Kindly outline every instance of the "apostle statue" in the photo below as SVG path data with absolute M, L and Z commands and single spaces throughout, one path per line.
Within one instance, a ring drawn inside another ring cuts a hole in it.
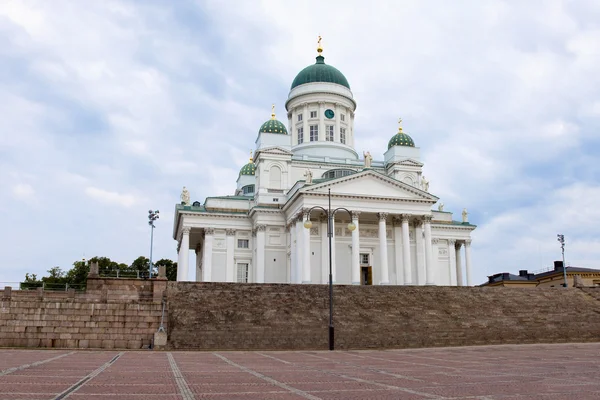
M 181 204 L 186 205 L 190 205 L 190 194 L 186 187 L 184 185 L 181 195 Z
M 462 219 L 463 223 L 467 223 L 468 221 L 468 213 L 466 208 L 464 208 L 462 212 Z
M 307 169 L 304 175 L 306 178 L 305 183 L 308 184 L 312 184 L 312 179 L 313 175 L 311 170 L 309 169 Z
M 442 212 L 444 207 L 444 203 L 442 201 L 438 206 L 438 211 Z
M 421 186 L 423 191 L 428 192 L 429 186 L 429 182 L 424 175 L 423 175 L 421 179 Z
M 373 158 L 370 153 L 369 151 L 364 152 L 363 150 L 364 161 L 365 165 L 365 168 L 371 168 L 371 166 Z

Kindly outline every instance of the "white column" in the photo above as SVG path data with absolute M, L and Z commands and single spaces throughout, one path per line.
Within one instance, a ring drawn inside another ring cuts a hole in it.
M 319 102 L 318 121 L 319 130 L 318 135 L 318 140 L 321 141 L 325 141 L 325 135 L 324 106 L 324 102 Z
M 203 264 L 203 274 L 204 272 L 203 281 L 206 282 L 212 282 L 212 258 L 213 252 L 214 232 L 214 228 L 204 228 L 205 236 L 204 241 Z
M 178 267 L 181 271 L 180 280 L 183 281 L 188 281 L 189 257 L 189 236 L 191 228 L 189 227 L 182 227 L 182 237 L 181 241 L 179 258 Z
M 423 237 L 424 237 L 423 226 L 423 221 L 417 220 L 415 226 L 415 232 L 416 252 L 417 268 L 417 272 L 416 283 L 419 285 L 425 285 L 425 274 L 424 255 L 425 249 Z
M 332 244 L 331 251 L 332 267 L 331 265 L 332 271 L 332 279 L 335 284 L 336 280 L 336 247 L 335 226 L 335 220 L 333 217 L 331 220 Z
M 378 213 L 379 223 L 379 243 L 380 247 L 381 279 L 380 284 L 385 285 L 389 284 L 388 256 L 387 247 L 387 238 L 386 219 L 388 215 L 387 213 Z
M 310 247 L 310 229 L 303 228 L 303 258 L 302 279 L 302 283 L 313 283 L 311 282 Z M 303 222 L 307 221 L 309 217 L 309 213 L 304 211 L 303 216 Z
M 227 229 L 226 232 L 226 282 L 235 282 L 234 252 L 235 248 L 235 229 Z
M 431 223 L 432 218 L 429 214 L 424 216 L 425 246 L 425 253 L 426 275 L 426 285 L 434 285 L 435 281 L 433 275 L 434 274 L 432 253 L 433 251 L 432 246 Z
M 460 250 L 461 250 L 462 243 L 457 241 L 456 243 L 455 250 L 456 266 L 457 282 L 457 286 L 464 286 L 463 276 L 462 271 L 462 263 Z
M 196 257 L 196 281 L 201 281 L 201 272 L 200 274 L 202 263 L 202 249 L 200 244 L 197 244 L 195 251 Z
M 410 248 L 409 219 L 411 215 L 408 214 L 401 214 L 402 232 L 403 259 L 404 283 L 406 285 L 412 285 L 413 283 L 412 270 Z
M 394 241 L 394 251 L 395 261 L 396 283 L 398 285 L 404 284 L 403 254 L 402 247 L 403 247 L 402 240 L 402 232 L 401 219 L 398 217 L 393 217 Z
M 297 261 L 296 232 L 297 229 L 296 224 L 296 220 L 297 219 L 293 218 L 290 227 L 290 237 L 291 243 L 290 247 L 291 257 L 290 264 L 291 262 L 290 269 L 290 283 L 296 283 L 296 269 Z
M 451 280 L 450 283 L 451 286 L 457 286 L 456 263 L 456 253 L 455 248 L 456 240 L 452 239 L 451 238 L 448 242 L 449 259 L 450 277 Z
M 327 230 L 327 217 L 320 216 L 320 224 L 321 248 L 321 283 L 328 283 L 329 267 L 329 252 Z
M 265 283 L 265 235 L 266 225 L 256 225 L 256 242 L 257 246 L 256 267 L 256 283 Z
M 341 108 L 339 103 L 335 103 L 335 120 L 334 137 L 334 141 L 339 143 L 340 141 L 340 112 Z
M 309 126 L 308 122 L 309 116 L 308 104 L 307 103 L 303 103 L 303 143 L 309 142 Z
M 181 240 L 179 240 L 177 246 L 178 261 L 177 262 L 177 280 L 178 282 L 181 281 L 181 274 L 182 270 L 180 266 L 181 264 L 182 266 L 182 257 L 183 255 L 181 251 Z
M 352 211 L 352 220 L 356 227 L 354 231 L 352 231 L 352 264 L 351 268 L 352 282 L 353 285 L 360 285 L 360 247 L 359 224 L 359 219 L 360 211 Z
M 302 274 L 304 253 L 303 246 L 304 232 L 305 228 L 303 226 L 303 217 L 301 211 L 297 217 L 296 230 L 296 239 L 297 243 L 296 252 L 297 260 L 295 265 L 296 269 L 295 275 L 296 279 L 294 283 L 302 283 Z
M 471 257 L 471 240 L 465 240 L 465 260 L 466 268 L 467 282 L 467 286 L 472 286 L 472 278 Z

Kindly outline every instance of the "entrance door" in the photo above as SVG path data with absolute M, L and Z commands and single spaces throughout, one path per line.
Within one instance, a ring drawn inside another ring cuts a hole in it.
M 361 285 L 372 285 L 372 268 L 370 265 L 370 253 L 360 253 L 361 271 Z

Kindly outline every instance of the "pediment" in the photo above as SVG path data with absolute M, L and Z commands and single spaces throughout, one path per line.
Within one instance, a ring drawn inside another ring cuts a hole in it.
M 411 200 L 431 202 L 435 203 L 439 198 L 417 188 L 379 173 L 367 170 L 356 174 L 311 185 L 304 186 L 300 191 L 307 194 L 316 193 L 327 193 L 330 188 L 332 193 L 343 196 L 373 198 L 391 198 Z
M 287 156 L 292 155 L 292 152 L 285 149 L 281 147 L 275 146 L 272 147 L 262 148 L 256 151 L 255 159 L 256 158 L 257 158 L 260 153 L 272 154 L 279 155 L 283 155 Z
M 399 165 L 417 167 L 423 167 L 424 164 L 420 162 L 410 159 L 404 159 L 404 160 L 392 163 L 390 164 L 395 165 Z

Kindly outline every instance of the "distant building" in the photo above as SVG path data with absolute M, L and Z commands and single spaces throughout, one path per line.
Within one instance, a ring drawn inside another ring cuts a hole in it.
M 550 287 L 562 287 L 564 283 L 563 261 L 555 261 L 553 269 L 535 274 L 531 273 L 526 270 L 520 270 L 518 275 L 507 273 L 499 273 L 488 277 L 488 281 L 480 286 L 529 287 L 535 287 L 539 286 Z M 600 286 L 600 270 L 594 269 L 568 266 L 566 269 L 568 286 L 572 287 L 576 286 L 583 287 Z

